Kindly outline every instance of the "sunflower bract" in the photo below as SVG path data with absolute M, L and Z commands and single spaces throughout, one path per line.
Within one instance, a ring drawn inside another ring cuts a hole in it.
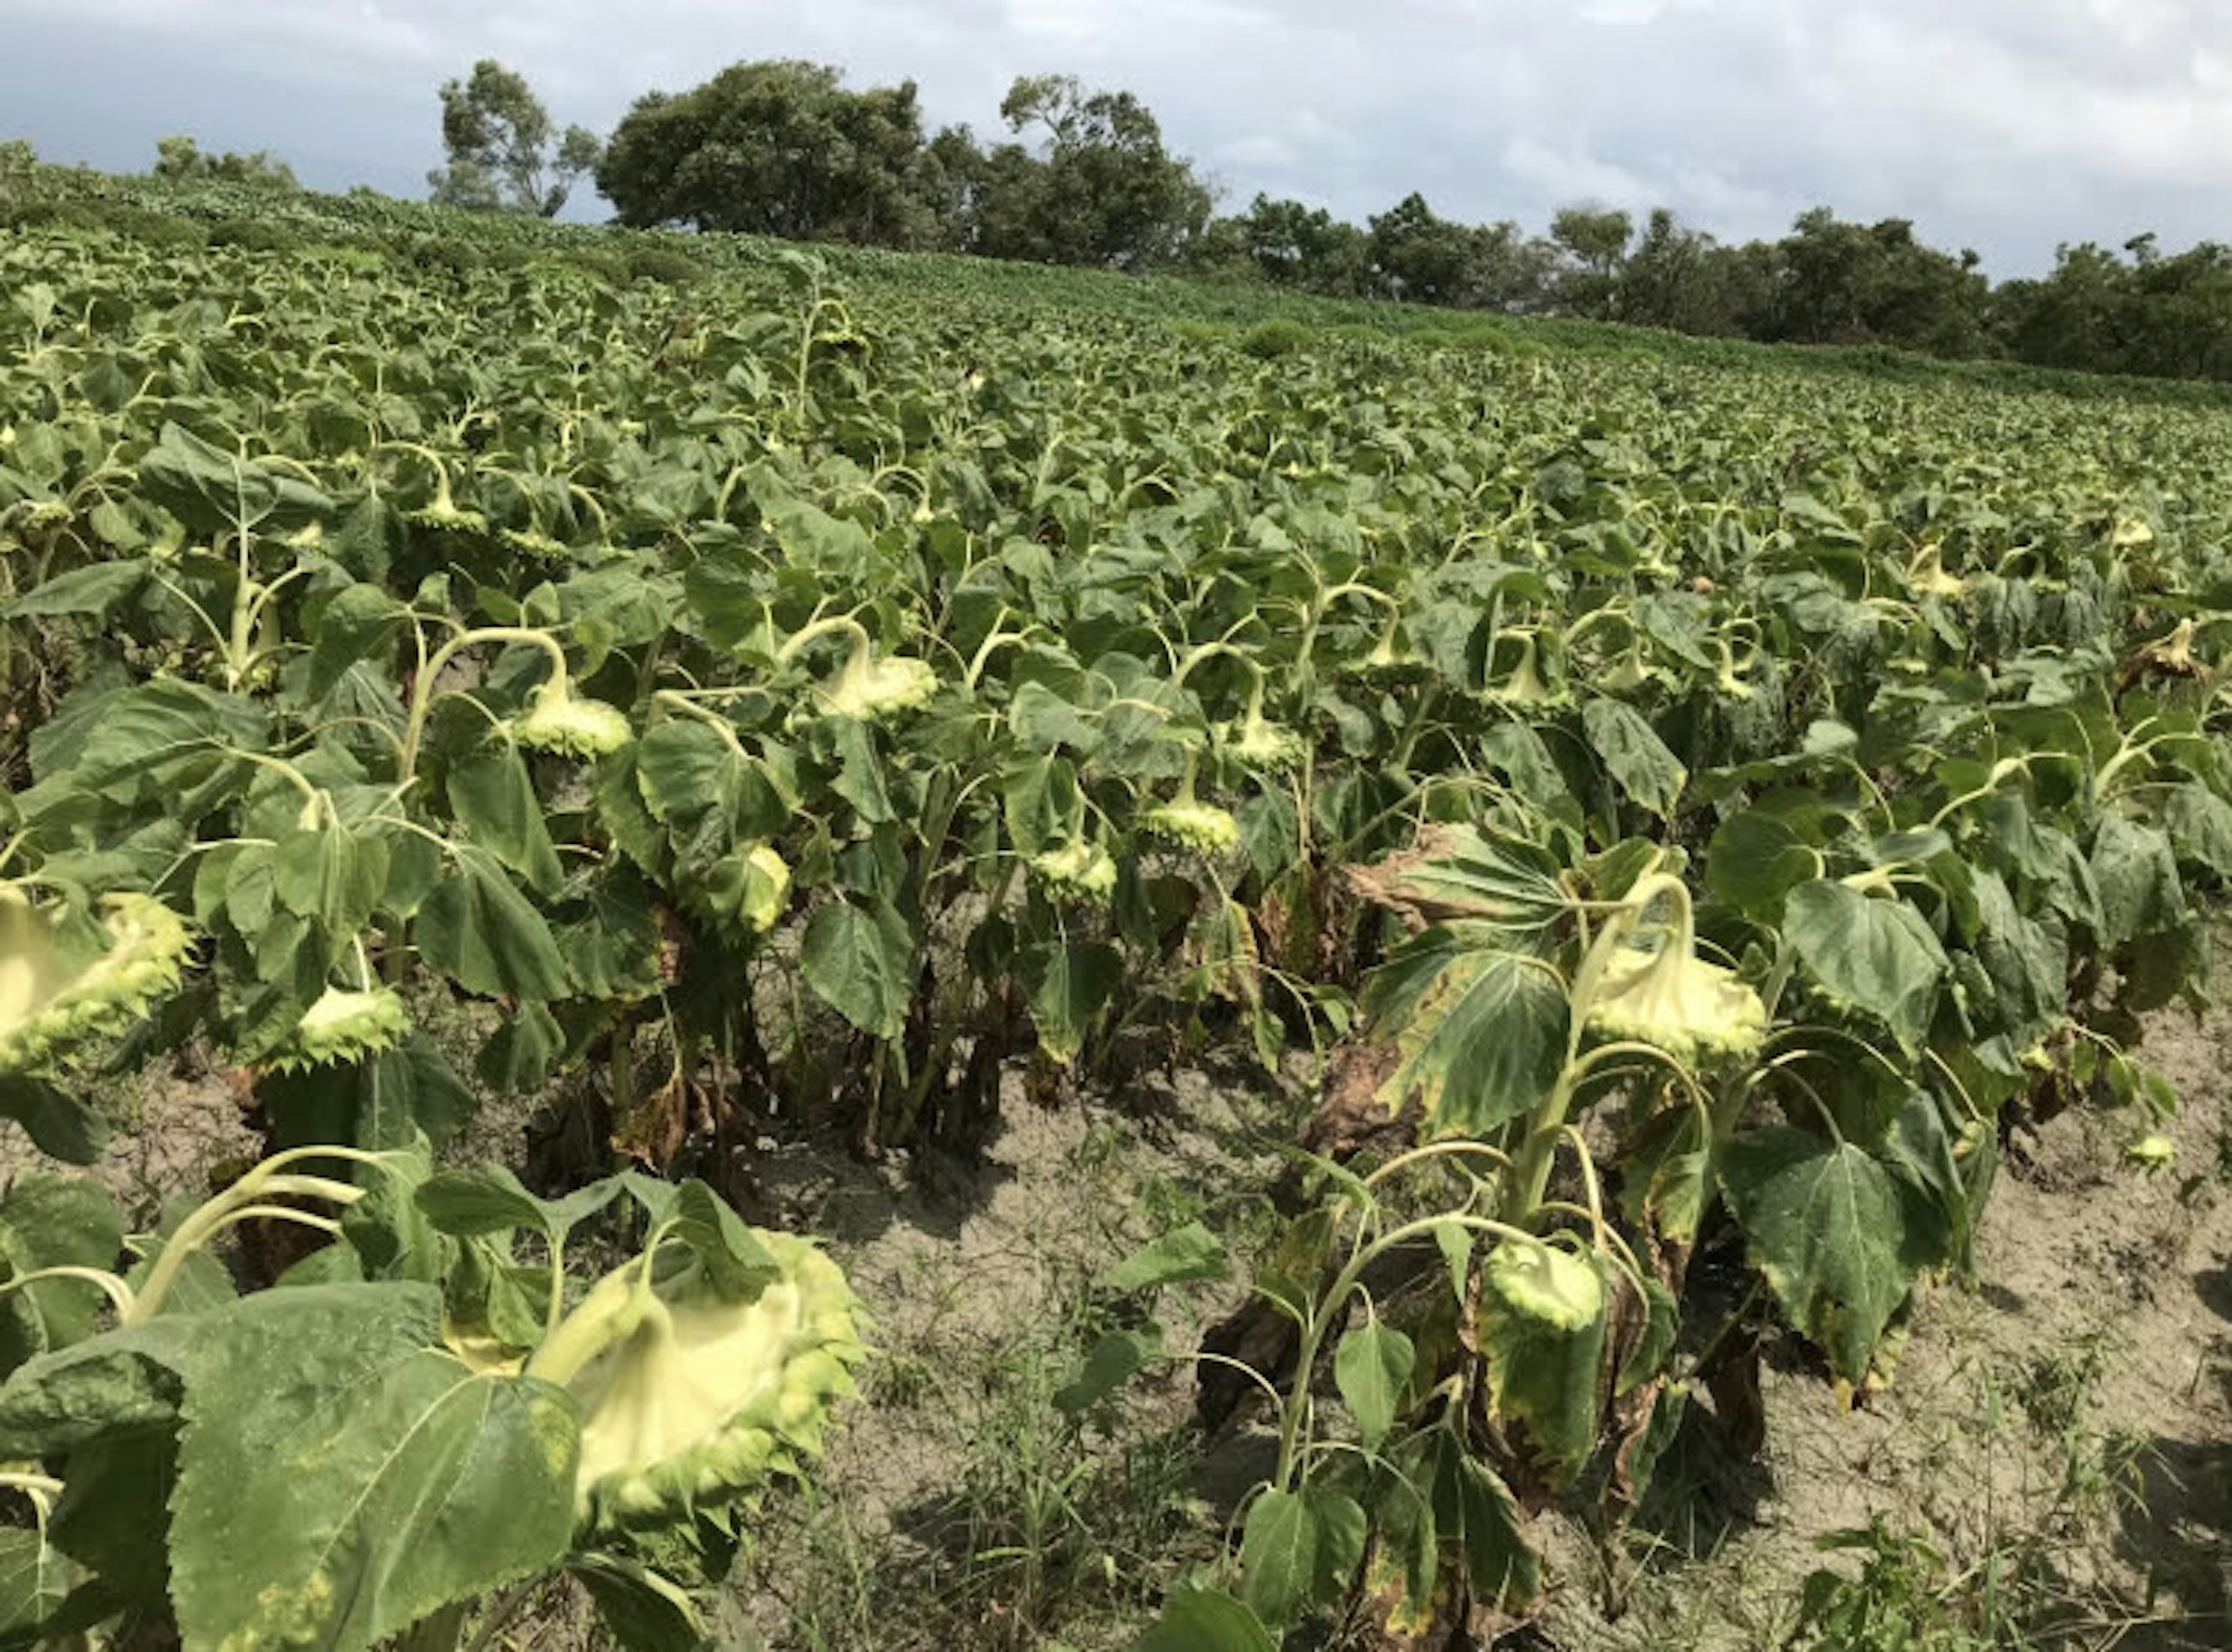
M 176 986 L 191 940 L 185 925 L 159 901 L 142 894 L 113 894 L 101 899 L 100 923 L 107 944 L 97 957 L 75 969 L 58 941 L 59 907 L 42 907 L 15 887 L 0 886 L 0 1075 L 38 1072 L 69 1058 L 88 1042 L 120 1032 Z

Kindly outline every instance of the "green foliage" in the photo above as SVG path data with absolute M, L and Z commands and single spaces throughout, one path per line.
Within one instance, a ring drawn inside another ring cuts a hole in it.
M 1289 355 L 1307 347 L 1312 339 L 1308 329 L 1294 321 L 1281 318 L 1261 322 L 1241 335 L 1236 346 L 1243 353 L 1266 360 Z
M 474 211 L 510 211 L 552 218 L 562 209 L 576 180 L 597 170 L 603 147 L 594 133 L 576 125 L 557 133 L 548 112 L 523 77 L 491 59 L 477 61 L 469 79 L 448 81 L 441 88 L 443 144 L 448 164 L 427 176 L 435 202 Z
M 29 1026 L 114 951 L 112 896 L 199 937 L 0 1083 L 0 1113 L 58 1157 L 96 1155 L 101 1124 L 74 1092 L 82 1055 L 129 1065 L 198 1041 L 247 1072 L 275 1142 L 386 1152 L 455 1137 L 477 1104 L 448 1032 L 481 1028 L 480 1077 L 613 1110 L 588 1136 L 659 1166 L 725 1155 L 743 1119 L 892 1145 L 980 1141 L 1007 1075 L 1092 1084 L 1150 1033 L 1325 1080 L 1335 1118 L 1396 1138 L 1414 1122 L 1424 1156 L 1337 1167 L 1257 1283 L 1306 1346 L 1281 1386 L 1281 1451 L 1228 1566 L 1169 1610 L 1251 1645 L 1331 1610 L 1359 1573 L 1393 1620 L 1532 1599 L 1541 1582 L 1522 1513 L 1548 1497 L 1629 1507 L 1719 1338 L 1685 1263 L 1719 1234 L 1759 1286 L 1742 1338 L 1783 1323 L 1852 1390 L 1876 1382 L 1917 1280 L 1966 1265 L 2004 1119 L 2082 1095 L 2160 1115 L 2176 1096 L 2125 1052 L 2139 1020 L 2203 987 L 2202 917 L 2232 871 L 2232 794 L 2222 761 L 2222 409 L 2181 392 L 2053 394 L 1995 372 L 1927 382 L 1895 357 L 1799 359 L 1571 327 L 1422 327 L 1433 314 L 1157 282 L 692 239 L 693 289 L 626 277 L 663 239 L 391 202 L 272 198 L 274 235 L 376 243 L 379 259 L 186 249 L 55 224 L 0 247 L 0 529 L 12 771 L 6 876 L 39 912 L 69 915 L 21 1003 Z M 423 1232 L 327 1256 L 288 1292 L 368 1288 L 422 1329 L 425 1285 L 472 1337 L 376 1391 L 414 1416 L 438 1371 L 481 1397 L 545 1336 L 555 1216 L 513 1187 L 441 1188 Z M 646 1278 L 672 1331 L 762 1267 L 719 1217 L 638 1190 L 672 1241 Z M 159 1316 L 98 1372 L 106 1418 L 198 1428 Z M 782 1414 L 723 1422 L 720 1488 L 790 1456 L 848 1363 L 827 1349 Z M 1058 1412 L 1088 1420 L 1170 1341 L 1133 1318 L 1106 1324 Z M 229 185 L 137 179 L 54 211 L 241 212 Z M 667 1453 L 594 1496 L 602 1530 L 668 1509 L 686 1476 Z M 1139 1291 L 1214 1275 L 1223 1260 L 1184 1228 L 1109 1286 Z M 28 1351 L 98 1302 L 41 1279 L 6 1332 Z M 594 1587 L 652 1622 L 665 1596 L 600 1547 Z M 1229 340 L 1285 317 L 1311 346 L 1267 360 L 1174 333 Z M 1101 143 L 1085 96 L 1057 84 L 1019 103 Z M 1426 279 L 1444 230 L 1420 206 L 1387 239 Z M 297 1569 L 258 1579 L 277 1611 L 307 1599 Z M 10 1279 L 60 1262 L 10 1232 Z M 96 1454 L 75 1478 L 172 1472 Z
M 171 181 L 212 180 L 264 190 L 296 191 L 301 186 L 290 166 L 263 151 L 243 154 L 229 152 L 214 155 L 201 151 L 193 138 L 176 136 L 159 139 L 153 176 Z
M 300 251 L 304 244 L 297 234 L 282 224 L 254 218 L 225 219 L 211 226 L 206 241 L 211 247 L 235 248 L 247 251 L 267 254 L 289 254 Z
M 1 1195 L 0 1448 L 10 1462 L 37 1465 L 41 1517 L 31 1554 L 0 1553 L 0 1607 L 12 1635 L 171 1621 L 186 1647 L 277 1643 L 363 1649 L 414 1628 L 414 1645 L 459 1644 L 465 1608 L 575 1565 L 633 1578 L 633 1590 L 598 1589 L 626 1645 L 696 1620 L 685 1588 L 658 1571 L 696 1559 L 683 1584 L 717 1583 L 736 1538 L 731 1506 L 819 1451 L 827 1411 L 861 1353 L 843 1276 L 805 1241 L 749 1230 L 703 1186 L 612 1179 L 554 1202 L 535 1200 L 504 1173 L 450 1172 L 430 1180 L 424 1147 L 380 1155 L 317 1149 L 269 1159 L 169 1229 L 152 1267 L 114 1277 L 122 1225 L 93 1184 L 32 1178 Z M 211 1242 L 247 1215 L 288 1220 L 331 1237 L 282 1287 L 242 1296 L 178 1290 Z M 563 1249 L 572 1231 L 626 1192 L 650 1224 L 640 1251 L 569 1305 Z M 519 1229 L 536 1235 L 544 1266 L 527 1268 L 510 1248 Z M 646 1589 L 667 1603 L 652 1620 L 633 1607 Z M 106 1296 L 116 1323 L 98 1330 L 88 1305 Z M 101 1536 L 122 1520 L 139 1535 L 128 1547 Z M 28 1564 L 43 1581 L 25 1594 L 10 1574 Z M 341 1208 L 341 1221 L 309 1214 L 307 1202 Z
M 929 214 L 910 185 L 924 145 L 915 85 L 848 92 L 835 68 L 794 61 L 736 63 L 687 93 L 651 93 L 638 100 L 615 130 L 596 171 L 598 190 L 613 203 L 621 223 L 643 227 L 672 224 L 769 235 L 800 241 L 843 239 L 866 245 L 910 245 L 928 238 Z
M 683 254 L 658 247 L 648 247 L 632 253 L 626 260 L 626 273 L 633 280 L 656 282 L 669 285 L 691 286 L 708 278 L 710 272 L 702 264 Z

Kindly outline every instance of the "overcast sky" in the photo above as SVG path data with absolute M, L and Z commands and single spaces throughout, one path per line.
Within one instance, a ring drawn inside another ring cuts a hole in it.
M 2060 241 L 2120 242 L 2151 229 L 2170 247 L 2232 237 L 2232 0 L 0 0 L 0 137 L 29 137 L 47 159 L 144 169 L 160 135 L 185 132 L 210 147 L 275 150 L 312 185 L 418 194 L 438 153 L 438 84 L 489 55 L 528 75 L 557 118 L 607 131 L 644 90 L 685 88 L 737 59 L 795 56 L 842 65 L 853 86 L 916 79 L 929 120 L 996 129 L 1000 97 L 1015 75 L 1060 70 L 1139 94 L 1237 208 L 1258 190 L 1322 204 L 1359 222 L 1416 188 L 1445 217 L 1541 225 L 1558 204 L 1667 205 L 1725 239 L 1776 234 L 1814 203 L 1850 217 L 1911 217 L 1936 244 L 1976 247 L 1999 275 L 2042 272 Z

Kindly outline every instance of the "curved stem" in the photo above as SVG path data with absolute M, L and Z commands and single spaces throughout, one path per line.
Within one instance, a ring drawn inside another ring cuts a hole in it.
M 873 647 L 873 642 L 866 630 L 850 615 L 833 615 L 812 621 L 788 638 L 775 652 L 776 663 L 786 664 L 795 659 L 808 643 L 823 636 L 840 632 L 851 638 L 856 655 Z
M 743 747 L 734 726 L 726 719 L 677 690 L 661 690 L 654 691 L 652 697 L 654 703 L 702 723 L 716 731 L 736 757 L 741 761 L 750 761 L 749 755 Z
M 88 1267 L 59 1265 L 15 1275 L 0 1283 L 0 1297 L 44 1281 L 65 1280 L 90 1285 L 101 1290 L 120 1316 L 129 1314 L 133 1305 L 133 1293 L 124 1279 L 105 1271 Z
M 522 627 L 485 627 L 462 632 L 437 649 L 416 674 L 400 760 L 400 779 L 406 781 L 414 776 L 425 728 L 442 671 L 463 648 L 487 643 L 516 644 L 537 647 L 545 652 L 552 663 L 551 681 L 562 694 L 569 678 L 564 649 L 546 632 Z

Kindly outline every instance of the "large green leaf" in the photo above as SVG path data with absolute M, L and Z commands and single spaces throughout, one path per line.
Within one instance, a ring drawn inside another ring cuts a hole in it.
M 1589 700 L 1582 708 L 1582 724 L 1593 747 L 1628 796 L 1654 814 L 1671 818 L 1688 777 L 1687 770 L 1639 713 L 1623 701 L 1600 697 Z
M 49 580 L 8 606 L 5 615 L 11 619 L 68 616 L 102 618 L 137 593 L 146 582 L 149 565 L 138 558 L 98 562 L 70 570 Z
M 37 1461 L 68 1453 L 106 1436 L 165 1429 L 177 1422 L 183 1390 L 182 1373 L 208 1333 L 207 1314 L 165 1314 L 131 1328 L 112 1331 L 34 1357 L 14 1370 L 0 1386 L 0 1461 Z
M 2101 947 L 2111 952 L 2149 935 L 2176 930 L 2187 921 L 2188 909 L 2174 851 L 2165 832 L 2112 813 L 2102 820 L 2089 860 L 2099 897 Z
M 1392 1112 L 1415 1102 L 1424 1110 L 1429 1135 L 1484 1136 L 1546 1100 L 1557 1083 L 1567 1053 L 1570 1011 L 1562 984 L 1537 956 L 1506 949 L 1495 931 L 1459 923 L 1425 932 L 1374 976 L 1366 997 L 1377 1037 L 1395 1045 L 1397 1062 L 1378 1094 Z
M 1541 1561 L 1524 1537 L 1523 1517 L 1513 1493 L 1502 1480 L 1470 1449 L 1451 1426 L 1435 1428 L 1407 1447 L 1399 1459 L 1408 1483 L 1424 1493 L 1431 1528 L 1419 1532 L 1418 1541 L 1433 1540 L 1453 1545 L 1477 1603 L 1509 1612 L 1522 1612 L 1535 1599 L 1541 1590 Z M 1414 1586 L 1431 1576 L 1435 1569 L 1431 1562 L 1409 1566 Z
M 316 609 L 307 687 L 313 699 L 322 699 L 355 664 L 374 659 L 389 648 L 409 618 L 409 607 L 376 585 L 360 583 L 347 586 Z
M 825 904 L 810 917 L 801 942 L 801 969 L 809 988 L 854 1027 L 877 1039 L 893 1040 L 900 1034 L 914 986 L 916 948 L 906 922 L 887 901 L 874 899 L 860 904 L 841 901 Z
M 414 1030 L 395 1046 L 375 1053 L 354 1067 L 327 1065 L 296 1073 L 268 1073 L 259 1081 L 259 1094 L 277 1145 L 290 1147 L 341 1142 L 372 1151 L 407 1149 L 422 1136 L 438 1146 L 449 1141 L 478 1109 L 477 1097 L 426 1035 Z
M 485 849 L 540 893 L 549 895 L 561 886 L 563 874 L 528 766 L 519 748 L 508 741 L 490 737 L 452 761 L 448 769 L 445 790 L 456 819 L 473 843 Z
M 1171 1590 L 1155 1623 L 1133 1645 L 1131 1652 L 1277 1652 L 1278 1642 L 1246 1603 L 1212 1588 L 1181 1584 Z
M 1251 1505 L 1243 1527 L 1241 1556 L 1243 1600 L 1262 1623 L 1278 1629 L 1292 1624 L 1311 1610 L 1329 1603 L 1346 1587 L 1363 1559 L 1368 1531 L 1366 1513 L 1355 1500 L 1322 1480 L 1314 1480 L 1297 1492 L 1268 1489 Z
M 1016 969 L 1027 994 L 1032 1019 L 1042 1048 L 1056 1062 L 1066 1065 L 1076 1058 L 1093 1024 L 1113 998 L 1123 979 L 1123 962 L 1116 949 L 1104 943 L 1073 943 L 1054 941 L 1026 947 L 1017 955 Z
M 270 1292 L 245 1300 L 210 1324 L 190 1373 L 172 1526 L 172 1593 L 187 1647 L 308 1644 L 353 1652 L 407 1628 L 429 1612 L 555 1568 L 570 1544 L 579 1434 L 577 1403 L 561 1389 L 529 1378 L 475 1373 L 442 1347 L 443 1295 L 431 1285 L 339 1285 Z
M 0 1282 L 56 1267 L 111 1270 L 123 1248 L 124 1219 L 109 1194 L 91 1180 L 33 1175 L 23 1176 L 0 1197 Z M 36 1354 L 68 1346 L 89 1336 L 104 1299 L 96 1286 L 71 1279 L 56 1279 L 17 1288 L 0 1296 L 0 1376 Z
M 1817 876 L 1821 858 L 1787 820 L 1761 809 L 1749 809 L 1730 815 L 1714 833 L 1705 857 L 1706 882 L 1715 897 L 1753 918 L 1768 923 L 1779 920 L 1790 891 Z
M 1485 1356 L 1490 1395 L 1496 1416 L 1504 1425 L 1522 1428 L 1533 1464 L 1554 1488 L 1569 1486 L 1596 1447 L 1602 1409 L 1610 1379 L 1606 1357 L 1608 1323 L 1602 1304 L 1610 1299 L 1602 1263 L 1593 1254 L 1574 1257 L 1550 1251 L 1558 1265 L 1593 1279 L 1598 1307 L 1575 1323 L 1555 1323 L 1496 1286 L 1500 1264 L 1509 1253 L 1500 1249 L 1485 1271 L 1478 1301 L 1478 1336 Z
M 1917 912 L 1898 898 L 1872 898 L 1840 882 L 1816 879 L 1792 890 L 1786 901 L 1782 932 L 1831 1002 L 1869 1014 L 1883 1023 L 1909 1051 L 1918 1047 L 1927 1033 L 1948 962 L 1939 940 Z
M 742 1647 L 713 1639 L 690 1596 L 673 1582 L 635 1559 L 598 1552 L 574 1558 L 568 1568 L 595 1603 L 602 1623 L 626 1652 L 708 1652 L 719 1644 L 723 1652 L 754 1652 L 762 1643 L 748 1629 Z
M 1927 1236 L 1943 1229 L 1905 1182 L 1856 1144 L 1830 1142 L 1805 1130 L 1781 1125 L 1743 1135 L 1727 1147 L 1720 1163 L 1723 1190 L 1754 1260 L 1796 1329 L 1824 1351 L 1836 1376 L 1855 1387 L 1865 1379 L 1881 1334 L 1931 1255 Z
M 343 941 L 364 929 L 386 886 L 388 859 L 388 843 L 375 831 L 359 832 L 329 824 L 289 832 L 272 849 L 270 861 L 271 891 L 287 910 L 321 925 L 328 937 Z
M 68 1594 L 73 1570 L 62 1554 L 49 1546 L 42 1532 L 27 1528 L 0 1528 L 0 1646 L 36 1644 L 36 1631 Z
M 86 1165 L 96 1163 L 110 1133 L 106 1121 L 50 1080 L 42 1078 L 17 1074 L 0 1078 L 0 1119 L 14 1120 L 40 1151 L 67 1164 Z
M 1122 1292 L 1157 1289 L 1169 1285 L 1223 1279 L 1230 1271 L 1224 1246 L 1204 1224 L 1195 1220 L 1178 1226 L 1137 1250 L 1100 1275 L 1096 1283 L 1105 1289 Z
M 1392 1428 L 1416 1364 L 1416 1350 L 1409 1336 L 1373 1317 L 1348 1332 L 1342 1339 L 1335 1355 L 1334 1375 L 1338 1389 L 1356 1422 L 1364 1446 L 1374 1450 Z
M 292 471 L 217 447 L 173 422 L 163 425 L 159 441 L 140 458 L 138 473 L 139 489 L 190 528 L 206 534 L 240 525 L 273 534 L 297 529 L 325 520 L 334 509 L 331 498 Z
M 473 993 L 548 1001 L 566 996 L 572 988 L 569 975 L 547 922 L 484 851 L 463 850 L 457 855 L 453 874 L 435 887 L 422 904 L 414 934 L 427 964 Z
M 788 806 L 761 763 L 741 754 L 716 729 L 696 719 L 678 719 L 654 725 L 639 740 L 633 764 L 641 796 L 652 814 L 664 824 L 695 834 L 708 814 L 717 817 L 736 842 L 762 839 L 779 832 L 789 818 Z M 726 844 L 708 845 L 716 853 Z

